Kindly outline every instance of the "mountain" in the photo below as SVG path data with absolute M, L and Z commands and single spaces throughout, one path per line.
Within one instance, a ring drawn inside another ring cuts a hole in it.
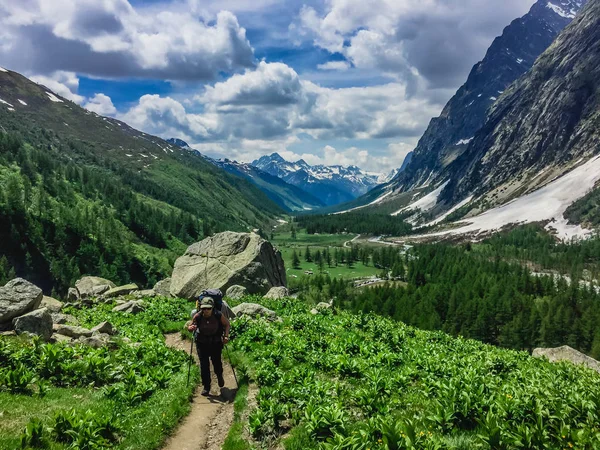
M 124 123 L 86 110 L 16 73 L 2 69 L 0 73 L 0 243 L 0 274 L 14 270 L 17 275 L 27 276 L 48 293 L 53 289 L 62 292 L 84 273 L 104 276 L 118 282 L 134 281 L 145 286 L 169 274 L 174 258 L 191 243 L 207 234 L 225 229 L 244 230 L 269 226 L 283 211 L 252 183 L 228 173 L 207 162 L 195 152 L 182 149 L 154 136 L 135 130 Z
M 250 163 L 265 172 L 282 179 L 288 183 L 298 187 L 312 195 L 328 206 L 350 201 L 364 194 L 381 182 L 381 174 L 364 173 L 360 168 L 353 166 L 346 167 L 337 165 L 333 166 L 318 165 L 312 166 L 301 160 L 294 162 L 288 162 L 276 152 L 262 157 Z
M 584 0 L 565 0 L 553 3 L 546 0 L 538 0 L 526 15 L 513 21 L 492 44 L 482 61 L 473 66 L 466 82 L 445 106 L 440 116 L 433 119 L 415 149 L 412 159 L 399 178 L 394 181 L 396 187 L 402 186 L 403 191 L 425 184 L 430 176 L 434 176 L 466 150 L 469 143 L 485 122 L 487 110 L 511 84 L 530 69 L 539 55 L 547 49 L 562 29 L 568 25 L 585 2 Z
M 322 202 L 310 194 L 297 187 L 286 182 L 276 176 L 270 174 L 250 164 L 241 163 L 227 159 L 214 159 L 202 154 L 205 160 L 231 174 L 246 179 L 256 186 L 267 195 L 270 199 L 287 212 L 307 211 L 321 208 L 325 206 Z M 166 141 L 180 147 L 189 149 L 190 147 L 185 141 L 175 138 L 171 138 Z

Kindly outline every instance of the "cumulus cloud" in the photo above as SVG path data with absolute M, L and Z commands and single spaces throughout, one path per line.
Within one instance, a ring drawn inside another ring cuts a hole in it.
M 297 19 L 290 28 L 293 35 L 300 40 L 310 39 L 316 45 L 330 52 L 343 54 L 356 68 L 376 68 L 405 81 L 418 75 L 434 87 L 455 87 L 463 81 L 473 64 L 483 57 L 486 49 L 508 23 L 526 12 L 535 0 L 508 0 L 501 2 L 490 2 L 486 0 L 466 0 L 459 2 L 449 2 L 445 0 L 375 0 L 368 2 L 361 0 L 329 0 L 322 14 L 308 5 L 300 9 Z
M 19 2 L 0 0 L 0 24 L 1 32 L 0 59 L 8 66 L 16 70 L 45 74 L 60 70 L 109 77 L 135 76 L 180 80 L 209 80 L 224 71 L 232 71 L 254 66 L 254 55 L 245 31 L 231 12 L 222 11 L 209 18 L 202 18 L 187 10 L 146 10 L 134 7 L 126 0 L 59 0 L 50 2 L 45 0 L 26 0 Z
M 350 68 L 350 64 L 346 61 L 329 61 L 329 62 L 322 64 L 317 65 L 317 68 L 321 70 L 331 70 L 344 71 L 349 69 Z
M 86 104 L 83 107 L 91 111 L 103 116 L 114 116 L 117 112 L 117 110 L 113 104 L 111 98 L 104 94 L 100 93 L 96 93 L 94 97 L 88 100 Z
M 79 87 L 79 79 L 75 73 L 63 71 L 57 71 L 48 75 L 34 75 L 30 76 L 30 79 L 35 82 L 46 87 L 57 94 L 67 99 L 79 104 L 83 104 L 86 98 L 76 93 Z

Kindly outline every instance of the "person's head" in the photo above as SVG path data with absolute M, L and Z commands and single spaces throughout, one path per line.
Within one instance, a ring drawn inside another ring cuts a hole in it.
M 214 301 L 212 298 L 208 297 L 204 297 L 200 299 L 200 304 L 199 306 L 203 316 L 207 317 L 211 315 L 212 315 L 214 307 Z

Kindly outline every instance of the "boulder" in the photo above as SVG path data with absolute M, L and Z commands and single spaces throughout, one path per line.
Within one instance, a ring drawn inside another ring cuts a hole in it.
M 46 341 L 50 340 L 53 333 L 53 325 L 51 316 L 46 308 L 42 308 L 13 319 L 12 324 L 17 334 L 27 333 L 40 336 Z
M 264 298 L 269 299 L 282 299 L 289 296 L 289 292 L 287 288 L 285 287 L 274 287 L 269 290 L 269 291 L 264 297 Z
M 171 297 L 170 289 L 171 285 L 171 279 L 170 277 L 156 283 L 153 289 L 153 291 L 155 291 L 157 295 L 167 297 Z
M 60 334 L 54 333 L 51 337 L 51 339 L 50 340 L 56 343 L 62 343 L 62 342 L 66 343 L 70 343 L 74 340 L 71 337 Z
M 246 315 L 255 318 L 261 316 L 265 317 L 271 320 L 277 320 L 278 318 L 277 314 L 273 311 L 261 305 L 254 303 L 243 303 L 231 309 L 237 318 L 238 317 Z
M 139 299 L 144 298 L 153 298 L 157 296 L 157 293 L 152 289 L 148 290 L 143 290 L 134 292 L 134 297 Z
M 0 324 L 9 324 L 15 318 L 28 313 L 38 308 L 43 298 L 43 294 L 41 289 L 29 282 L 21 278 L 17 278 L 7 283 L 4 287 L 0 287 Z
M 88 329 L 81 327 L 77 326 L 61 325 L 54 326 L 54 333 L 70 337 L 76 339 L 82 337 L 88 337 L 92 336 L 92 331 Z
M 239 299 L 248 295 L 248 291 L 244 286 L 236 285 L 232 285 L 227 289 L 226 294 L 225 296 L 230 298 L 233 299 Z
M 600 362 L 566 345 L 555 348 L 537 348 L 533 350 L 532 355 L 534 357 L 546 357 L 550 362 L 569 361 L 577 365 L 582 364 L 600 373 Z
M 136 314 L 145 310 L 145 303 L 140 300 L 138 301 L 130 301 L 117 306 L 111 310 L 114 312 L 122 312 L 132 314 Z
M 43 296 L 43 298 L 40 304 L 41 308 L 45 307 L 46 308 L 52 313 L 59 313 L 63 307 L 63 303 L 51 297 Z
M 69 288 L 68 291 L 67 298 L 68 302 L 70 302 L 72 303 L 77 301 L 79 297 L 79 294 L 76 288 Z
M 107 345 L 109 342 L 108 335 L 99 334 L 89 337 L 80 337 L 78 340 L 79 343 L 95 348 L 100 348 Z
M 75 287 L 77 291 L 77 299 L 83 299 L 100 295 L 102 295 L 93 290 L 102 286 L 100 290 L 107 286 L 111 288 L 117 287 L 114 283 L 109 280 L 103 278 L 90 276 L 87 276 L 82 278 L 76 282 Z
M 56 313 L 51 313 L 51 316 L 54 324 L 65 324 L 67 323 L 78 324 L 78 320 L 73 316 L 68 314 Z
M 332 304 L 324 302 L 321 302 L 316 305 L 316 309 L 319 310 L 327 310 L 332 308 Z
M 130 294 L 133 292 L 138 290 L 138 286 L 135 284 L 128 284 L 121 286 L 112 288 L 103 294 L 104 298 L 112 298 L 116 297 Z
M 312 308 L 314 309 L 311 309 L 310 313 L 313 315 L 317 315 L 319 314 L 319 310 L 315 309 L 317 308 Z
M 113 335 L 116 334 L 116 330 L 115 330 L 110 322 L 102 322 L 96 326 L 91 329 L 92 333 L 100 333 L 109 335 Z
M 268 241 L 253 233 L 238 233 L 229 231 L 214 235 L 190 246 L 186 251 L 184 255 L 177 259 L 171 279 L 170 293 L 176 297 L 195 299 L 203 289 L 215 288 L 225 291 L 232 285 L 244 285 L 250 294 L 265 294 L 272 286 L 286 286 L 286 277 L 284 263 L 280 252 L 276 250 Z
M 93 287 L 92 290 L 92 296 L 99 296 L 104 294 L 110 290 L 111 286 L 107 284 L 103 285 L 101 285 Z

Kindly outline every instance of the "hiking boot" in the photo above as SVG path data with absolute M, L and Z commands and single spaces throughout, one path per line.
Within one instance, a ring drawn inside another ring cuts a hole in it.
M 201 393 L 202 396 L 209 396 L 210 394 L 210 389 L 204 388 Z
M 224 386 L 225 382 L 222 374 L 218 375 L 217 374 L 218 385 L 221 389 Z

